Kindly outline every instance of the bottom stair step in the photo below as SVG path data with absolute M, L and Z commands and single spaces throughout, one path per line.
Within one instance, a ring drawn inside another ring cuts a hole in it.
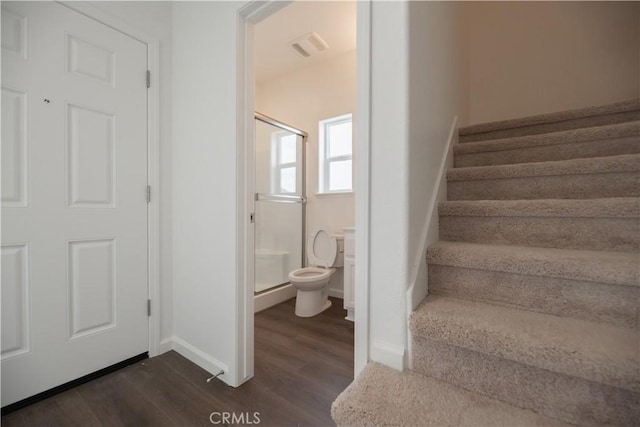
M 471 351 L 509 360 L 538 369 L 580 378 L 640 393 L 640 357 L 638 350 L 640 343 L 637 330 L 581 320 L 480 303 L 447 298 L 433 295 L 428 297 L 411 315 L 411 330 L 414 336 L 458 347 L 463 347 Z
M 540 414 L 582 426 L 600 426 L 605 425 L 628 426 L 637 426 L 639 417 L 640 394 L 623 389 L 526 365 L 516 362 L 418 337 L 413 337 L 413 369 L 418 372 L 459 387 L 524 408 L 532 410 Z
M 563 421 L 580 425 L 636 425 L 640 415 L 640 378 L 638 349 L 640 345 L 636 329 L 498 306 L 431 295 L 411 314 L 411 330 L 413 334 L 413 369 L 417 372 L 474 392 Z
M 332 403 L 332 415 L 338 426 L 493 426 L 568 426 L 561 422 L 538 414 L 532 411 L 513 406 L 410 371 L 400 372 L 376 363 L 369 363 L 351 385 Z

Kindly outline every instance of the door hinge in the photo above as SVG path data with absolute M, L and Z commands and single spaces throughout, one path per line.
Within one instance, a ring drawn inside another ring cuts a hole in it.
M 149 318 L 151 315 L 151 301 L 149 298 L 147 301 L 147 314 Z
M 150 88 L 151 82 L 151 74 L 150 70 L 147 70 L 146 75 L 146 87 L 149 88 Z
M 255 213 L 250 213 L 250 222 L 253 223 L 255 222 Z
M 146 193 L 146 197 L 147 203 L 150 203 L 151 199 L 151 186 L 147 186 Z

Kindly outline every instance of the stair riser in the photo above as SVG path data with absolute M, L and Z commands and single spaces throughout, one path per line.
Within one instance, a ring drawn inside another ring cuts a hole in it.
M 583 199 L 617 197 L 640 197 L 640 172 L 619 172 L 614 173 L 567 175 L 542 176 L 460 181 L 449 181 L 447 186 L 448 200 L 508 200 L 531 199 Z
M 632 121 L 640 119 L 640 110 L 618 113 L 573 119 L 557 122 L 526 126 L 516 128 L 492 131 L 459 136 L 459 142 L 463 143 L 489 140 L 540 134 L 582 128 L 608 125 Z
M 634 425 L 640 415 L 640 394 L 626 390 L 542 369 L 468 350 L 419 337 L 413 337 L 413 370 L 432 377 L 484 395 L 564 421 L 581 425 L 599 425 L 610 423 L 617 425 Z
M 455 167 L 462 167 L 485 166 L 522 163 L 568 160 L 579 158 L 589 158 L 640 153 L 640 140 L 636 137 L 610 139 L 605 141 L 593 141 L 521 148 L 510 150 L 455 154 L 454 159 Z
M 582 218 L 530 217 L 440 216 L 440 240 L 475 243 L 541 247 L 566 249 L 621 251 L 627 252 L 640 250 L 640 223 L 638 218 Z
M 611 324 L 616 326 L 632 328 L 638 326 L 638 304 L 640 300 L 640 287 L 561 279 L 551 277 L 510 273 L 430 264 L 428 268 L 429 286 L 429 293 L 460 299 L 520 308 L 541 313 Z

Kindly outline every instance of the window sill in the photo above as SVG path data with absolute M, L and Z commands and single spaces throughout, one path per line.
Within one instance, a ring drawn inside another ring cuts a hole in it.
M 315 193 L 315 196 L 319 198 L 336 197 L 344 197 L 351 196 L 355 193 L 352 191 L 338 191 L 334 192 L 327 192 Z

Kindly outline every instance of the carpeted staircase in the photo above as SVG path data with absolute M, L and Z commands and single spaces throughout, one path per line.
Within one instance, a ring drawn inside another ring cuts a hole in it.
M 371 362 L 333 404 L 332 415 L 339 426 L 405 425 L 410 426 L 453 426 L 640 425 L 640 102 L 636 101 L 460 128 L 460 143 L 454 146 L 455 168 L 447 172 L 448 201 L 439 204 L 440 241 L 428 249 L 429 295 L 411 316 L 412 370 L 401 372 Z

